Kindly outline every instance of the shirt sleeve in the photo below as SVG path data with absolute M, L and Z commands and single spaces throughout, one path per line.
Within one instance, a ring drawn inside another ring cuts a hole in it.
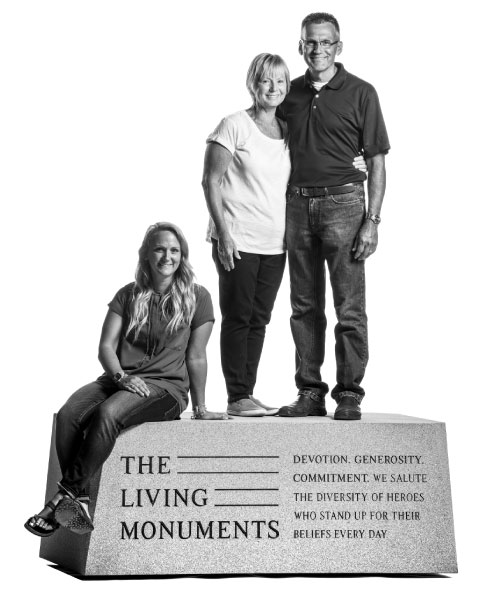
M 239 139 L 238 126 L 235 120 L 230 117 L 225 117 L 207 138 L 206 143 L 210 143 L 213 142 L 218 143 L 230 151 L 231 154 L 234 154 L 239 143 Z
M 385 124 L 380 105 L 378 96 L 374 87 L 369 88 L 363 107 L 363 114 L 364 118 L 363 127 L 363 146 L 365 157 L 369 158 L 381 153 L 384 154 L 388 153 L 390 146 Z
M 195 285 L 196 297 L 196 309 L 191 324 L 191 331 L 206 323 L 215 321 L 213 306 L 210 294 L 205 288 L 199 285 Z
M 131 283 L 118 290 L 111 302 L 108 303 L 109 309 L 117 314 L 122 317 L 124 317 L 131 291 L 134 283 Z

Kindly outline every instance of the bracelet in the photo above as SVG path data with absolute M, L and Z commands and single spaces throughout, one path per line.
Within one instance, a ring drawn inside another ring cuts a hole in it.
M 193 409 L 193 414 L 191 419 L 201 419 L 203 416 L 207 411 L 206 406 L 204 403 L 202 403 L 198 405 Z

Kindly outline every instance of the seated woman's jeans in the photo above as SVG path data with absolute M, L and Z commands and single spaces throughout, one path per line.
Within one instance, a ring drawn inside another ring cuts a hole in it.
M 75 392 L 57 414 L 56 423 L 56 447 L 62 474 L 61 485 L 75 495 L 79 495 L 87 485 L 92 476 L 96 473 L 110 455 L 118 436 L 123 429 L 149 421 L 169 421 L 179 418 L 180 407 L 175 398 L 162 388 L 146 381 L 150 394 L 147 398 L 118 388 L 110 378 L 103 377 L 81 388 Z

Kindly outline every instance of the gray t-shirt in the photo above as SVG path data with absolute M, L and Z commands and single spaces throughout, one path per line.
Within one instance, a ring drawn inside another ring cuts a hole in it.
M 119 290 L 109 304 L 109 309 L 122 317 L 123 323 L 121 335 L 117 349 L 117 355 L 123 370 L 130 375 L 136 375 L 167 390 L 179 402 L 181 412 L 187 407 L 188 401 L 189 379 L 186 366 L 186 349 L 192 331 L 207 322 L 215 320 L 210 293 L 203 287 L 195 284 L 196 308 L 190 326 L 183 327 L 170 335 L 167 330 L 167 323 L 162 317 L 160 303 L 163 296 L 157 292 L 152 294 L 149 303 L 149 318 L 136 337 L 133 329 L 126 335 L 130 317 L 130 306 L 135 283 L 130 283 Z

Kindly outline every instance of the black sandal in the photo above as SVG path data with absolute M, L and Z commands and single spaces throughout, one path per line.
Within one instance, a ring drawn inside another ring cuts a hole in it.
M 54 534 L 59 527 L 59 523 L 53 518 L 47 518 L 40 516 L 37 514 L 29 518 L 23 526 L 31 533 L 37 536 L 42 537 L 48 537 Z M 38 524 L 35 519 L 41 519 L 51 525 L 53 529 L 46 529 Z M 46 503 L 45 507 L 49 508 L 55 514 L 56 507 L 52 501 Z

